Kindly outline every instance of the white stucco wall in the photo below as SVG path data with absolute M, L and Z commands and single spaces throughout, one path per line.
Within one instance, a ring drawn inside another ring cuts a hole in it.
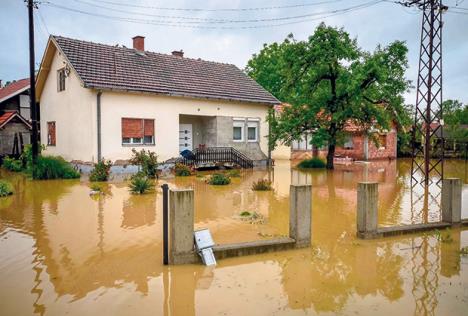
M 280 144 L 276 146 L 276 147 L 272 152 L 272 159 L 279 160 L 290 160 L 291 158 L 291 148 L 292 147 L 281 144 Z
M 267 153 L 267 144 L 268 126 L 266 120 L 268 109 L 268 105 L 238 103 L 234 102 L 203 100 L 175 97 L 170 97 L 147 94 L 107 92 L 103 91 L 101 99 L 102 135 L 102 154 L 104 158 L 112 160 L 131 158 L 131 148 L 142 149 L 148 149 L 157 153 L 160 161 L 179 156 L 179 114 L 191 115 L 245 117 L 260 118 L 260 146 L 263 152 Z M 122 117 L 155 119 L 155 146 L 124 146 L 121 142 L 121 121 Z
M 224 116 L 260 119 L 259 141 L 261 150 L 267 155 L 268 142 L 266 137 L 268 133 L 268 125 L 266 121 L 268 110 L 268 105 L 224 101 L 202 100 L 189 98 L 160 96 L 152 94 L 131 93 L 103 91 L 101 98 L 101 120 L 102 158 L 113 160 L 130 159 L 132 148 L 141 149 L 148 149 L 157 153 L 160 161 L 179 156 L 179 115 Z M 41 143 L 46 145 L 44 154 L 61 156 L 68 160 L 81 160 L 87 162 L 97 162 L 97 90 L 84 88 L 77 74 L 72 70 L 66 80 L 66 90 L 61 92 L 57 92 L 57 71 L 65 66 L 65 58 L 57 51 L 53 59 L 49 73 L 40 98 L 41 136 Z M 127 145 L 122 145 L 121 138 L 121 121 L 122 117 L 131 118 L 146 118 L 155 120 L 155 145 L 151 146 Z M 56 146 L 47 146 L 47 124 L 52 121 L 56 121 Z
M 67 160 L 76 160 L 91 161 L 96 160 L 96 155 L 97 149 L 96 142 L 96 92 L 92 90 L 83 88 L 80 80 L 76 73 L 72 70 L 66 80 L 66 87 L 64 91 L 58 92 L 57 85 L 57 70 L 65 67 L 65 60 L 57 50 L 53 59 L 50 69 L 40 100 L 41 141 L 46 147 L 44 154 L 53 155 L 61 155 Z M 47 122 L 56 121 L 56 146 L 47 146 Z

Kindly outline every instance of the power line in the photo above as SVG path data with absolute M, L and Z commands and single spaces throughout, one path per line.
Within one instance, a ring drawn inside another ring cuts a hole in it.
M 202 25 L 203 22 L 199 22 L 194 25 L 186 21 L 151 20 L 118 16 L 114 16 L 72 8 L 55 4 L 50 2 L 43 2 L 44 5 L 64 10 L 81 14 L 103 18 L 113 20 L 133 23 L 175 27 L 205 29 L 245 29 L 264 28 L 287 25 L 302 23 L 330 17 L 370 7 L 385 1 L 386 0 L 374 0 L 363 4 L 341 9 L 334 10 L 326 12 L 316 13 L 312 16 L 322 15 L 315 18 L 305 19 L 280 23 L 262 24 L 258 25 L 236 26 L 222 26 Z M 281 21 L 285 19 L 284 17 L 282 18 L 274 18 L 268 19 L 269 22 L 276 21 Z M 260 20 L 259 18 L 256 22 L 265 22 Z M 252 20 L 247 23 L 251 23 L 255 21 Z M 298 20 L 298 17 L 293 18 Z M 286 17 L 289 19 L 293 17 Z
M 244 8 L 220 8 L 216 9 L 198 8 L 185 8 L 153 6 L 124 3 L 117 2 L 113 1 L 108 1 L 100 0 L 102 1 L 91 0 L 95 2 L 103 3 L 116 6 L 127 7 L 139 8 L 160 10 L 171 11 L 176 11 L 215 12 L 222 12 L 251 11 L 262 11 L 280 9 L 286 9 L 306 7 L 314 6 L 324 4 L 334 3 L 344 1 L 342 0 L 330 0 L 318 2 L 306 3 L 289 5 L 277 6 L 256 7 Z
M 302 19 L 310 17 L 323 15 L 335 13 L 338 13 L 344 10 L 357 9 L 361 7 L 364 7 L 370 2 L 349 7 L 345 9 L 339 9 L 321 12 L 315 12 L 306 14 L 291 16 L 287 16 L 271 18 L 242 19 L 221 19 L 201 18 L 181 16 L 176 16 L 158 15 L 146 13 L 138 12 L 134 12 L 112 8 L 92 3 L 88 1 L 78 0 L 73 0 L 73 1 L 84 4 L 89 5 L 93 7 L 105 9 L 111 11 L 129 14 L 132 15 L 137 15 L 161 18 L 164 20 L 154 21 L 158 23 L 173 22 L 179 22 L 177 21 L 164 21 L 165 18 L 169 20 L 174 19 L 193 20 L 195 21 L 183 21 L 183 23 L 188 24 L 198 24 L 202 23 L 211 24 L 211 23 L 216 24 L 245 23 L 258 23 L 262 22 L 285 21 L 289 20 Z M 52 2 L 43 2 L 46 3 L 53 4 L 53 6 L 64 8 L 60 5 Z

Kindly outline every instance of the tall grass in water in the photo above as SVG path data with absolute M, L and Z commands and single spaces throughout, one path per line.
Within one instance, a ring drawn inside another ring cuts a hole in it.
M 315 157 L 314 158 L 302 160 L 297 166 L 298 168 L 305 169 L 316 169 L 325 168 L 326 166 L 326 162 L 319 158 Z
M 0 180 L 0 197 L 5 197 L 13 194 L 13 189 L 10 183 L 6 181 L 2 180 Z
M 59 156 L 38 156 L 35 165 L 31 167 L 31 173 L 33 179 L 38 179 L 42 180 L 49 179 L 72 179 L 79 178 L 80 176 L 79 172 L 75 170 L 72 166 L 61 157 Z

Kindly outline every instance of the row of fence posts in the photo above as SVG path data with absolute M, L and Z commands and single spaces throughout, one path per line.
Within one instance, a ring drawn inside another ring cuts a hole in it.
M 174 254 L 190 256 L 193 249 L 193 230 L 194 212 L 193 208 L 194 194 L 193 189 L 179 190 L 169 190 L 168 184 L 163 184 L 161 188 L 163 193 L 163 261 L 164 265 L 175 263 Z M 296 241 L 296 247 L 307 247 L 311 242 L 312 202 L 312 196 L 311 185 L 290 185 L 290 221 L 289 236 Z M 378 228 L 378 182 L 359 182 L 357 189 L 357 237 L 362 238 L 371 238 L 382 237 Z M 461 180 L 457 178 L 443 179 L 442 188 L 442 199 L 441 203 L 442 219 L 441 224 L 456 225 L 461 223 L 461 191 L 462 187 Z M 412 225 L 394 227 L 398 231 L 404 233 L 406 229 L 408 232 L 415 231 L 415 226 L 420 230 L 430 229 L 432 225 Z M 393 227 L 387 228 L 386 232 L 391 231 Z M 171 240 L 171 249 L 169 249 L 169 240 Z M 182 257 L 181 262 L 188 259 Z

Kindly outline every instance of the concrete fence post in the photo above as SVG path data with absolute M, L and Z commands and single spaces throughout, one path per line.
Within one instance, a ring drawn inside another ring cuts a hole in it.
M 449 178 L 443 179 L 442 186 L 442 197 L 441 201 L 442 217 L 442 222 L 453 223 L 461 223 L 461 218 L 462 186 L 461 179 L 457 178 Z
M 377 216 L 378 194 L 378 183 L 374 182 L 358 182 L 357 197 L 357 233 L 358 237 L 363 238 L 372 238 L 372 236 L 377 234 Z
M 290 185 L 290 219 L 289 232 L 290 238 L 296 239 L 296 247 L 306 247 L 310 245 L 311 239 L 311 221 L 312 199 L 312 194 L 311 185 Z
M 170 259 L 170 264 L 181 264 L 193 262 L 194 252 L 194 191 L 191 189 L 178 189 L 176 190 L 170 190 L 169 212 L 170 252 L 169 261 Z

